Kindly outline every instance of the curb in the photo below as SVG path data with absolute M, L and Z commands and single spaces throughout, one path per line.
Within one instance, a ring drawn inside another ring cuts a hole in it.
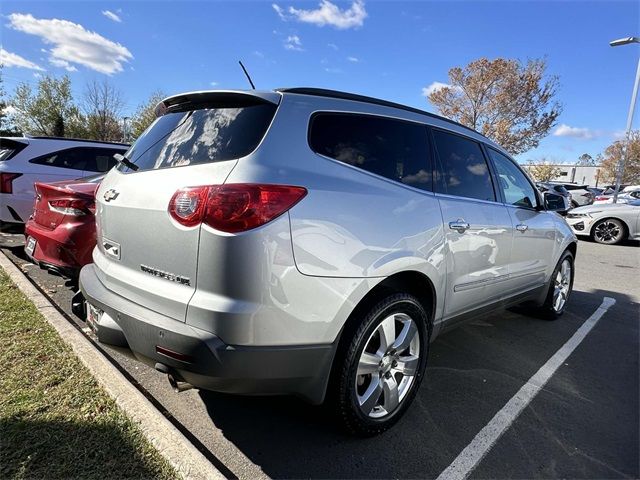
M 187 438 L 158 411 L 149 400 L 128 381 L 82 333 L 69 323 L 56 309 L 47 298 L 36 289 L 19 269 L 2 253 L 0 257 L 0 265 L 11 279 L 35 306 L 49 324 L 53 326 L 65 343 L 69 345 L 80 360 L 88 369 L 101 386 L 131 420 L 139 427 L 146 438 L 181 476 L 186 479 L 226 479 Z

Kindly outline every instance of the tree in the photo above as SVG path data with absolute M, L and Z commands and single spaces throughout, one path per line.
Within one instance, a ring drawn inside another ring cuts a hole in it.
M 587 153 L 584 153 L 578 157 L 578 160 L 577 165 L 582 166 L 594 166 L 598 165 L 597 161 L 592 156 Z
M 10 118 L 11 116 L 8 110 L 8 106 L 5 100 L 5 93 L 3 85 L 2 70 L 3 66 L 0 63 L 0 136 L 16 136 L 21 133 L 13 126 Z
M 631 184 L 640 184 L 640 130 L 630 132 L 628 150 L 626 153 L 625 165 L 622 178 L 622 183 Z M 617 166 L 624 152 L 625 148 L 626 140 L 616 140 L 604 152 L 601 168 L 602 179 L 606 182 L 614 183 L 616 179 Z
M 540 182 L 544 182 L 549 181 L 555 178 L 560 175 L 561 169 L 547 161 L 543 160 L 540 162 L 534 163 L 533 161 L 529 161 L 528 165 L 526 167 L 529 173 L 536 181 Z
M 104 141 L 121 141 L 123 134 L 119 119 L 124 107 L 124 103 L 121 92 L 107 80 L 105 78 L 102 82 L 94 81 L 87 83 L 84 94 L 83 105 L 83 109 L 86 119 L 86 133 L 88 138 Z
M 541 139 L 546 136 L 554 125 L 563 107 L 554 100 L 559 82 L 557 76 L 545 76 L 546 60 L 531 60 L 524 64 L 517 60 L 499 58 L 494 60 L 482 58 L 469 63 L 465 68 L 455 67 L 449 70 L 449 85 L 435 90 L 427 98 L 437 108 L 442 115 L 478 131 L 495 141 L 512 154 L 519 154 L 538 146 Z
M 71 90 L 71 82 L 68 76 L 58 79 L 52 76 L 44 76 L 39 80 L 36 93 L 30 85 L 25 83 L 18 85 L 11 103 L 15 110 L 14 120 L 16 125 L 22 132 L 35 135 L 54 136 L 61 131 L 68 136 L 84 136 L 83 118 L 77 106 L 74 102 Z
M 139 105 L 131 121 L 131 135 L 134 139 L 141 135 L 156 118 L 155 109 L 159 102 L 168 96 L 163 92 L 158 90 L 158 91 L 153 92 L 146 102 Z

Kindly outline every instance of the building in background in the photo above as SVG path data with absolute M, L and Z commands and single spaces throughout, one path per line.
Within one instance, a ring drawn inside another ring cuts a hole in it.
M 601 174 L 601 166 L 585 166 L 573 164 L 548 164 L 549 167 L 554 167 L 559 173 L 550 181 L 569 183 L 573 183 L 595 187 L 606 183 Z M 529 167 L 529 165 L 523 165 L 525 169 Z

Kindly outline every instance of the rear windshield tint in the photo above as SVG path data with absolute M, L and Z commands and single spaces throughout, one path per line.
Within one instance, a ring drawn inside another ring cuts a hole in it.
M 216 108 L 205 108 L 196 110 L 168 113 L 157 119 L 138 139 L 125 155 L 141 171 L 216 162 L 239 158 L 247 155 L 255 149 L 265 134 L 276 110 L 276 105 L 268 104 L 257 104 L 248 106 Z M 133 171 L 122 163 L 118 168 L 123 172 Z

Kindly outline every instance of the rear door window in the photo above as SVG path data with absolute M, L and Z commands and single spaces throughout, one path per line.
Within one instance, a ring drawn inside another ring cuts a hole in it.
M 372 115 L 333 113 L 318 113 L 311 120 L 309 136 L 309 143 L 312 150 L 317 153 L 377 175 L 423 190 L 432 190 L 432 179 L 429 142 L 426 127 L 421 124 Z
M 85 170 L 92 172 L 104 172 L 108 171 L 118 163 L 113 156 L 118 153 L 122 154 L 126 151 L 123 149 L 101 149 L 95 148 L 87 157 L 87 164 Z
M 457 196 L 489 201 L 495 201 L 496 199 L 490 174 L 487 163 L 479 143 L 465 137 L 440 130 L 432 130 L 439 162 L 439 166 L 435 183 L 437 192 Z
M 169 113 L 158 118 L 137 140 L 125 156 L 138 167 L 138 171 L 157 169 L 216 162 L 244 157 L 256 148 L 264 136 L 276 111 L 276 104 L 256 104 L 235 107 L 207 108 Z M 131 171 L 122 163 L 118 168 L 122 171 Z
M 59 151 L 58 151 L 30 160 L 30 163 L 53 167 L 77 170 L 85 170 L 93 153 L 94 148 L 86 147 L 78 147 Z

